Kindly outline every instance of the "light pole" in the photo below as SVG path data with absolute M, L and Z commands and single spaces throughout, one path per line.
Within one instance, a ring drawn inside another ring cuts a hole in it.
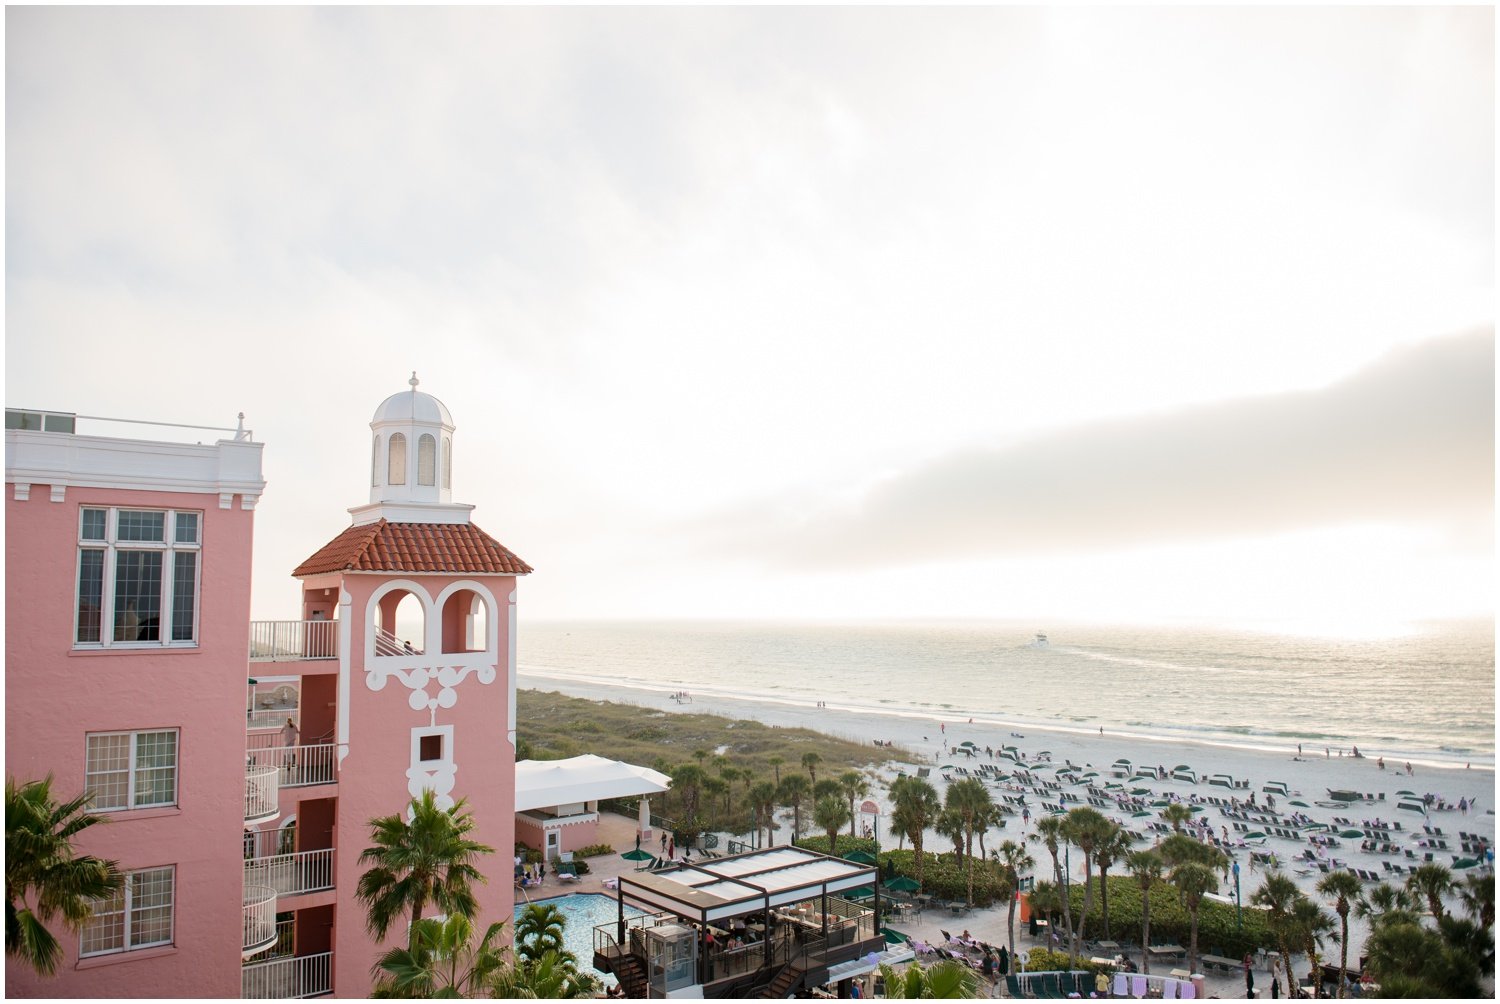
M 1241 905 L 1240 874 L 1240 866 L 1238 861 L 1234 861 L 1232 870 L 1234 878 L 1236 899 L 1236 919 L 1237 931 L 1242 928 Z

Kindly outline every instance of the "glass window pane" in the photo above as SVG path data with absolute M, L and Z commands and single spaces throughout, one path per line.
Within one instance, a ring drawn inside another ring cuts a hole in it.
M 431 434 L 424 434 L 419 438 L 418 451 L 418 485 L 431 486 L 435 484 L 436 457 L 436 440 Z
M 390 437 L 389 444 L 388 471 L 387 483 L 391 485 L 406 485 L 406 442 L 404 434 L 396 433 Z
M 137 511 L 121 510 L 117 517 L 117 539 L 121 541 L 141 541 L 164 542 L 165 513 L 158 511 Z
M 122 950 L 124 946 L 125 907 L 125 895 L 123 888 L 107 898 L 95 901 L 92 914 L 83 931 L 80 955 L 89 955 Z
M 198 530 L 199 524 L 199 517 L 197 513 L 188 513 L 178 512 L 175 516 L 175 542 L 180 543 L 194 544 L 199 542 Z
M 93 795 L 91 807 L 96 810 L 105 810 L 127 808 L 131 741 L 129 734 L 95 735 L 87 737 L 85 791 Z
M 91 541 L 105 541 L 106 521 L 106 510 L 98 509 L 83 509 L 81 516 L 81 539 Z
M 81 550 L 79 560 L 77 630 L 76 640 L 81 643 L 95 643 L 101 641 L 102 591 L 104 559 L 103 550 Z
M 131 874 L 130 942 L 132 949 L 170 942 L 172 935 L 172 917 L 174 874 L 170 867 L 139 872 Z
M 136 737 L 135 807 L 174 804 L 177 755 L 177 733 L 172 731 L 139 733 Z
M 44 420 L 44 429 L 48 432 L 75 433 L 75 416 L 69 415 L 45 415 Z
M 452 449 L 451 438 L 445 437 L 443 441 L 443 479 L 442 488 L 451 490 L 451 469 Z
M 197 552 L 180 552 L 174 555 L 174 585 L 171 641 L 195 641 L 195 609 L 197 562 Z
M 119 551 L 116 555 L 114 614 L 114 641 L 155 641 L 160 639 L 161 597 L 162 589 L 162 551 Z

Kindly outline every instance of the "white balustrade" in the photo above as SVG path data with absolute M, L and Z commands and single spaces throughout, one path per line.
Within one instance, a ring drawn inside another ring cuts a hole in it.
M 338 655 L 338 620 L 311 620 L 307 621 L 252 621 L 250 625 L 250 662 L 264 662 L 335 659 Z
M 246 884 L 243 890 L 242 900 L 243 930 L 242 955 L 248 957 L 274 945 L 277 938 L 276 915 L 277 891 L 269 886 Z
M 278 793 L 280 768 L 274 765 L 265 765 L 250 763 L 246 766 L 244 822 L 257 823 L 275 819 L 279 814 Z
M 244 887 L 261 886 L 273 888 L 279 895 L 294 895 L 334 888 L 333 867 L 334 853 L 332 849 L 319 849 L 250 859 L 244 862 Z
M 257 764 L 278 766 L 279 770 L 279 784 L 283 789 L 331 783 L 336 780 L 336 746 L 332 744 L 306 745 L 288 747 L 279 745 L 279 733 L 265 733 L 260 735 L 251 735 L 247 744 L 249 760 Z
M 332 991 L 331 972 L 331 953 L 327 952 L 311 955 L 290 957 L 245 965 L 242 970 L 242 999 L 285 999 L 314 997 L 328 994 Z

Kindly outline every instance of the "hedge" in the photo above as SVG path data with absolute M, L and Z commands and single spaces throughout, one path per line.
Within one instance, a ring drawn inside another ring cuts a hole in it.
M 1267 925 L 1265 910 L 1243 906 L 1241 924 L 1237 926 L 1235 906 L 1204 899 L 1199 910 L 1199 953 L 1237 958 L 1261 948 L 1275 950 L 1277 946 Z M 1191 919 L 1176 890 L 1169 882 L 1155 883 L 1151 890 L 1151 937 L 1154 943 L 1172 941 L 1188 948 L 1191 931 Z M 1142 900 L 1140 885 L 1131 876 L 1109 876 L 1109 931 L 1114 940 L 1134 942 L 1139 936 L 1142 924 Z M 1096 885 L 1093 904 L 1084 933 L 1091 938 L 1103 937 L 1103 910 L 1100 892 Z M 1082 909 L 1084 890 L 1082 883 L 1073 883 L 1070 889 L 1070 900 L 1075 914 Z

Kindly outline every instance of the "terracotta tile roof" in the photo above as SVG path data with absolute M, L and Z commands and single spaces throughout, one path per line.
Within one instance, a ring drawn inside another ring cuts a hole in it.
M 532 568 L 478 527 L 470 524 L 392 523 L 382 518 L 374 523 L 351 526 L 298 566 L 293 575 L 297 577 L 340 571 L 381 571 L 419 573 L 456 573 L 529 574 Z

